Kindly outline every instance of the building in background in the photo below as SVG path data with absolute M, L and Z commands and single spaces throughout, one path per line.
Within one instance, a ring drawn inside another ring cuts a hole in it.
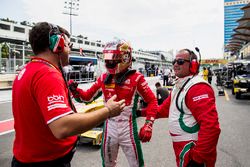
M 6 19 L 0 19 L 0 73 L 14 73 L 22 66 L 30 60 L 30 58 L 33 54 L 31 47 L 28 41 L 29 37 L 29 32 L 35 23 L 31 23 L 27 22 L 18 23 L 14 21 Z M 91 40 L 87 37 L 82 35 L 72 35 L 70 40 L 73 44 L 73 47 L 71 51 L 71 55 L 75 55 L 87 57 L 94 57 L 98 59 L 100 63 L 99 64 L 103 63 L 102 57 L 102 52 L 106 42 L 99 40 Z M 132 54 L 134 59 L 133 68 L 143 71 L 145 64 L 155 67 L 170 66 L 173 55 L 169 53 L 164 51 L 158 52 L 158 54 L 140 50 L 134 50 L 133 48 Z
M 238 20 L 243 16 L 244 12 L 241 8 L 247 5 L 250 1 L 250 0 L 224 0 L 224 47 L 224 58 L 229 59 L 232 53 L 228 50 L 226 46 L 228 45 L 233 34 L 235 33 L 234 30 L 238 25 L 237 19 Z
M 230 39 L 231 39 L 231 35 L 234 34 L 234 30 L 238 25 L 237 20 L 238 20 L 242 17 L 244 12 L 241 8 L 247 5 L 250 1 L 250 0 L 224 0 L 224 45 L 227 45 Z

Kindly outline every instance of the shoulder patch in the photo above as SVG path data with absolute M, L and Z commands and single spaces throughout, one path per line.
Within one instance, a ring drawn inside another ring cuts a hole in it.
M 195 101 L 198 101 L 199 100 L 208 98 L 208 94 L 202 94 L 204 95 L 200 95 L 192 98 L 194 102 Z

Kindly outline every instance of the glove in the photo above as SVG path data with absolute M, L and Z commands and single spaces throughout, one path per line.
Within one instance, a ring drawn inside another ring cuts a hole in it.
M 152 136 L 152 129 L 154 121 L 154 119 L 152 116 L 151 120 L 146 120 L 146 121 L 143 127 L 140 129 L 139 138 L 142 142 L 149 142 Z
M 78 87 L 77 89 L 78 85 L 78 83 L 72 80 L 69 80 L 68 83 L 69 88 L 74 97 L 75 98 L 79 98 L 80 96 L 79 97 L 79 92 L 77 91 Z
M 76 91 L 77 87 L 78 87 L 78 83 L 73 80 L 69 80 L 68 83 L 68 85 L 71 92 L 72 90 L 72 92 Z
M 202 163 L 201 164 L 194 161 L 195 160 L 190 160 L 187 166 L 188 167 L 205 167 L 205 165 L 206 164 Z

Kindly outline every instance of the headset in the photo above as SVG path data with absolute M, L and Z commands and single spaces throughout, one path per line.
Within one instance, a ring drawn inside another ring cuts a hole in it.
M 57 54 L 62 52 L 64 51 L 64 47 L 65 43 L 63 36 L 64 34 L 60 32 L 58 26 L 54 25 L 49 23 L 49 24 L 51 28 L 50 32 L 49 33 L 49 48 L 52 52 Z
M 193 78 L 197 73 L 198 75 L 199 69 L 199 68 L 201 61 L 201 55 L 198 47 L 195 47 L 195 49 L 199 54 L 199 61 L 198 63 L 197 59 L 196 55 L 195 54 L 194 52 L 188 49 L 183 49 L 185 50 L 189 53 L 190 57 L 190 65 L 189 69 L 190 71 L 193 75 Z M 179 111 L 182 112 L 181 108 L 178 105 L 178 101 L 180 94 L 184 88 L 191 79 L 190 77 L 183 85 L 177 94 L 176 101 L 176 106 Z M 194 55 L 195 55 L 195 56 L 192 56 Z M 196 57 L 196 58 L 194 58 L 194 57 Z
M 188 52 L 190 56 L 190 64 L 189 69 L 190 73 L 192 73 L 194 75 L 198 73 L 199 71 L 200 64 L 201 60 L 201 55 L 198 47 L 195 47 L 195 49 L 199 54 L 199 63 L 196 56 L 196 55 L 193 51 L 188 49 L 183 49 Z
M 48 23 L 51 29 L 49 33 L 49 48 L 53 53 L 58 54 L 63 52 L 64 50 L 65 43 L 64 36 L 63 38 L 64 33 L 61 33 L 57 25 L 56 25 L 49 23 Z M 63 71 L 62 66 L 60 60 L 59 63 L 59 68 L 62 74 L 63 79 L 67 87 L 68 91 L 68 98 L 71 109 L 76 113 L 77 111 L 71 99 L 69 87 L 66 79 L 63 73 Z

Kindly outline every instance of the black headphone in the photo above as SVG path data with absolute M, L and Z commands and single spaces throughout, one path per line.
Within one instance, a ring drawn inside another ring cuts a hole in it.
M 49 33 L 49 48 L 52 52 L 57 54 L 63 52 L 65 43 L 63 36 L 64 34 L 60 32 L 59 28 L 58 27 L 58 26 L 49 23 L 49 25 L 51 29 Z

